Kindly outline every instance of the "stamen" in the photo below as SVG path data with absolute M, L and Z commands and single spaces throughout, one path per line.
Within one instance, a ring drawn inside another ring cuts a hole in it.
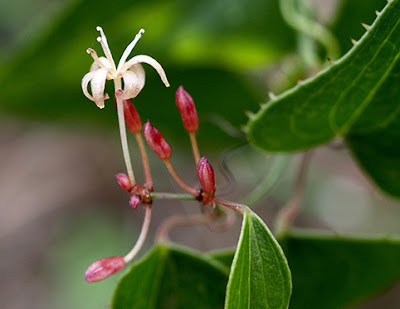
M 101 45 L 103 49 L 105 55 L 109 61 L 112 65 L 115 70 L 115 65 L 110 49 L 108 45 L 107 39 L 103 30 L 99 25 L 98 27 L 97 25 L 96 30 L 100 32 L 101 37 L 97 37 L 97 40 Z
M 119 62 L 117 69 L 118 72 L 120 69 L 124 64 L 127 58 L 137 43 L 141 37 L 141 36 L 145 31 L 144 29 L 140 29 L 138 33 L 135 37 L 133 41 L 127 46 Z
M 96 63 L 97 64 L 102 68 L 106 68 L 102 62 L 100 60 L 95 50 L 94 50 L 90 48 L 89 47 L 86 51 L 87 53 L 91 55 L 93 59 Z

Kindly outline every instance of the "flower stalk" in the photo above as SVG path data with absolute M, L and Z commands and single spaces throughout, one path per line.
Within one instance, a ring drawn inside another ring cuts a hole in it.
M 140 250 L 142 247 L 147 236 L 150 224 L 152 208 L 150 204 L 146 204 L 145 207 L 145 215 L 141 231 L 138 239 L 136 243 L 132 249 L 123 259 L 126 263 L 130 262 L 137 254 Z

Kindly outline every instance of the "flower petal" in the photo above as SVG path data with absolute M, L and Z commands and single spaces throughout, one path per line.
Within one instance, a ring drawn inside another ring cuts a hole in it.
M 126 100 L 136 97 L 143 88 L 145 83 L 145 72 L 143 68 L 140 64 L 136 64 L 124 73 L 122 74 L 124 82 L 124 89 L 122 93 L 119 97 Z
M 92 72 L 94 73 L 91 83 L 92 94 L 95 102 L 98 107 L 102 109 L 103 107 L 104 109 L 104 100 L 109 97 L 108 96 L 107 94 L 104 94 L 105 83 L 108 70 L 104 68 L 101 68 L 96 71 Z
M 96 72 L 92 71 L 88 73 L 82 78 L 82 80 L 81 84 L 84 95 L 89 99 L 93 101 L 95 101 L 94 100 L 93 96 L 89 93 L 87 88 L 88 86 L 88 84 L 93 77 L 95 73 Z
M 132 58 L 122 66 L 121 71 L 123 72 L 130 68 L 134 65 L 140 63 L 146 63 L 152 66 L 158 73 L 166 87 L 169 87 L 170 85 L 168 81 L 165 73 L 161 65 L 154 59 L 146 55 L 138 55 Z

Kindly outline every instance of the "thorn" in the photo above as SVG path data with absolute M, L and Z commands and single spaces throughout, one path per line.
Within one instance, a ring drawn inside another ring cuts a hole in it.
M 272 92 L 270 91 L 269 90 L 268 95 L 271 100 L 275 100 L 276 99 L 276 95 Z
M 357 45 L 358 43 L 359 42 L 354 39 L 350 37 L 350 39 L 353 45 Z
M 379 17 L 381 13 L 382 12 L 379 12 L 376 8 L 375 10 L 375 14 Z
M 329 57 L 327 57 L 327 62 L 328 60 L 329 64 L 334 64 L 333 60 Z
M 299 85 L 303 84 L 303 80 L 298 79 L 297 82 L 298 86 Z
M 371 26 L 364 23 L 360 23 L 362 27 L 363 26 L 368 32 L 371 28 Z
M 244 111 L 244 113 L 249 119 L 253 119 L 255 116 L 255 114 L 250 111 L 246 110 L 248 111 Z

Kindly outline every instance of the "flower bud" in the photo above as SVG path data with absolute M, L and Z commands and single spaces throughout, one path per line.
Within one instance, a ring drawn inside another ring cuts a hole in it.
M 180 112 L 182 119 L 184 127 L 188 132 L 193 132 L 197 130 L 198 126 L 198 118 L 194 102 L 191 96 L 184 89 L 181 85 L 177 90 L 175 95 L 176 105 Z
M 204 192 L 209 194 L 213 194 L 215 190 L 215 182 L 214 171 L 212 167 L 208 161 L 207 160 L 205 156 L 203 156 L 200 160 L 198 164 L 197 170 L 197 174 L 203 190 Z
M 92 263 L 88 268 L 85 273 L 85 280 L 90 283 L 100 281 L 119 271 L 124 268 L 125 264 L 123 257 L 119 256 L 110 257 L 101 259 Z
M 116 175 L 115 176 L 118 183 L 121 188 L 128 191 L 131 190 L 132 186 L 131 182 L 129 178 L 126 174 L 122 173 L 120 173 Z
M 126 124 L 128 129 L 133 133 L 137 133 L 141 131 L 142 125 L 140 117 L 136 110 L 136 109 L 130 100 L 123 100 L 123 104 L 125 119 Z
M 169 145 L 165 140 L 159 131 L 159 130 L 152 126 L 148 120 L 144 125 L 143 128 L 143 134 L 148 144 L 158 157 L 164 160 L 169 158 L 171 155 L 171 149 Z
M 129 200 L 129 203 L 132 208 L 136 210 L 140 204 L 141 202 L 141 200 L 139 196 L 135 194 L 131 196 Z

